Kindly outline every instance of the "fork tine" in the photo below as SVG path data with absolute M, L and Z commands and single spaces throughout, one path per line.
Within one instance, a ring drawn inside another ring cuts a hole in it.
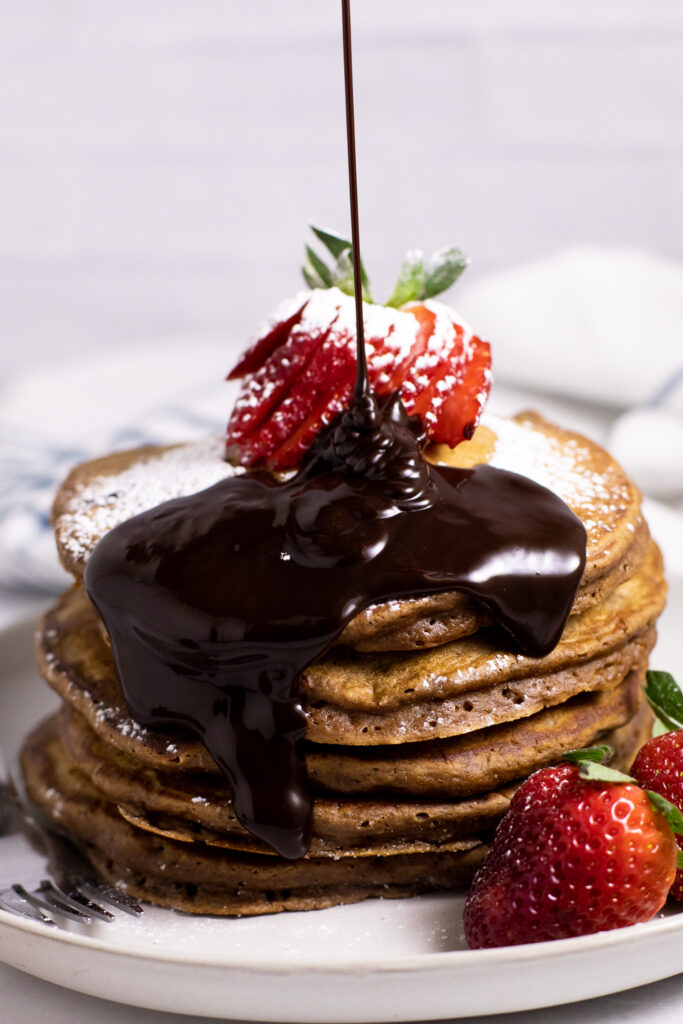
M 80 923 L 92 923 L 92 918 L 80 911 L 74 910 L 64 903 L 58 897 L 50 891 L 48 882 L 48 887 L 41 885 L 37 891 L 30 893 L 22 886 L 18 884 L 13 885 L 12 889 L 36 909 L 47 911 L 52 914 L 60 914 Z M 46 899 L 37 894 L 44 891 Z
M 43 911 L 47 910 L 51 913 L 58 913 L 58 907 L 52 906 L 45 900 L 29 892 L 22 885 L 14 884 L 11 889 L 21 899 L 22 899 L 37 911 L 40 919 L 45 925 L 52 925 L 56 927 L 56 921 L 54 921 Z
M 115 915 L 88 897 L 83 893 L 73 884 L 64 894 L 72 901 L 77 904 L 79 908 L 83 908 L 94 917 L 100 920 L 108 923 L 116 920 Z
M 71 911 L 86 923 L 92 923 L 93 916 L 107 923 L 114 920 L 114 916 L 92 901 L 87 900 L 83 898 L 79 899 L 74 894 L 66 892 L 58 887 L 50 879 L 44 879 L 34 894 L 36 897 L 38 893 L 45 894 L 46 901 Z
M 123 891 L 108 883 L 103 882 L 95 884 L 77 878 L 76 885 L 81 892 L 87 899 L 101 900 L 132 916 L 137 917 L 144 913 L 143 909 L 135 899 Z
M 7 893 L 0 894 L 0 908 L 18 916 L 37 921 L 51 927 L 57 927 L 57 923 L 47 916 L 39 909 L 35 907 L 19 893 L 13 893 L 19 900 L 19 906 L 16 902 L 6 898 Z

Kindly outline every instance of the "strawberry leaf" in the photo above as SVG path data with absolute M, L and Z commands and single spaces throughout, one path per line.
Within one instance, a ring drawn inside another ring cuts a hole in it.
M 644 692 L 649 704 L 656 716 L 669 732 L 683 728 L 683 693 L 672 675 L 668 672 L 656 671 L 647 671 L 646 676 L 646 682 Z
M 426 275 L 420 299 L 428 299 L 450 288 L 468 265 L 469 259 L 456 247 L 451 246 L 439 250 L 433 255 L 429 271 Z
M 306 245 L 306 261 L 304 265 L 304 276 L 306 276 L 305 271 L 308 269 L 312 270 L 323 283 L 320 287 L 332 288 L 333 280 L 332 273 L 325 263 L 315 252 L 309 245 Z
M 346 294 L 353 295 L 353 254 L 351 241 L 335 234 L 310 225 L 312 231 L 320 241 L 327 249 L 336 261 L 337 265 L 332 274 L 332 282 Z M 371 302 L 369 279 L 361 259 L 360 265 L 363 296 L 365 301 Z M 351 289 L 348 291 L 348 267 L 351 267 Z M 331 284 L 324 287 L 331 287 Z
M 349 250 L 353 247 L 351 241 L 343 238 L 337 235 L 314 226 L 310 225 L 311 229 L 318 239 L 327 249 L 336 261 L 345 250 Z
M 314 269 L 310 263 L 306 261 L 301 268 L 304 279 L 309 288 L 314 289 L 322 289 L 328 287 Z
M 580 771 L 579 773 L 581 778 L 594 781 L 635 784 L 635 780 L 630 776 L 602 764 L 599 764 L 593 761 L 579 761 Z
M 656 792 L 646 789 L 645 791 L 652 805 L 664 815 L 672 830 L 677 835 L 683 835 L 683 815 L 678 807 Z
M 677 870 L 683 870 L 683 851 L 679 850 L 677 852 Z
M 332 273 L 332 284 L 337 287 L 346 295 L 353 296 L 355 292 L 352 252 L 350 247 L 341 254 Z M 362 296 L 364 301 L 371 302 L 372 300 L 366 286 L 367 280 L 363 278 L 362 289 Z
M 659 736 L 664 735 L 671 731 L 659 718 L 655 717 L 653 724 L 652 731 L 652 737 L 655 738 Z
M 562 760 L 580 764 L 585 761 L 603 764 L 613 756 L 613 749 L 609 746 L 604 744 L 591 747 L 572 750 L 564 753 L 562 757 Z
M 399 272 L 397 281 L 391 296 L 386 302 L 387 306 L 398 308 L 411 301 L 417 300 L 422 297 L 425 279 L 424 256 L 423 252 L 417 248 L 407 252 Z

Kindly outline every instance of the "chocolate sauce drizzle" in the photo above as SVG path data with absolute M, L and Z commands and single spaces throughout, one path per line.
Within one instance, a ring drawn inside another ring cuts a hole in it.
M 466 470 L 431 466 L 422 456 L 424 437 L 417 421 L 408 418 L 397 395 L 380 405 L 369 389 L 364 359 L 351 70 L 349 0 L 342 0 L 355 282 L 358 322 L 358 374 L 352 407 L 321 433 L 295 475 L 282 483 L 263 470 L 227 479 L 200 493 L 174 500 L 124 522 L 102 538 L 88 562 L 84 584 L 109 632 L 126 702 L 133 717 L 146 727 L 185 727 L 200 737 L 232 786 L 234 810 L 243 826 L 287 859 L 304 856 L 310 841 L 312 799 L 307 784 L 302 745 L 307 720 L 297 691 L 302 672 L 334 644 L 348 622 L 369 604 L 459 589 L 479 601 L 522 652 L 539 657 L 555 647 L 569 614 L 585 565 L 586 534 L 582 523 L 556 495 L 525 477 L 486 465 Z

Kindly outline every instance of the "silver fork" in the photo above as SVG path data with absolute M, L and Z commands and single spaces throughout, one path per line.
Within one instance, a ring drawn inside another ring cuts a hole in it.
M 136 917 L 144 912 L 139 903 L 123 891 L 101 880 L 90 864 L 71 840 L 52 826 L 20 790 L 20 784 L 11 779 L 0 754 L 0 839 L 22 835 L 35 851 L 47 858 L 47 871 L 52 877 L 43 879 L 37 887 L 29 889 L 17 881 L 0 892 L 0 907 L 14 914 L 38 921 L 51 928 L 70 921 L 86 925 L 98 921 L 108 923 L 116 920 L 112 910 L 118 910 Z

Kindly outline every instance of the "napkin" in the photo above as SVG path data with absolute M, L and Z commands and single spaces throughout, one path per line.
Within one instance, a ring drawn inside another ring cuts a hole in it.
M 479 333 L 493 341 L 494 372 L 497 381 L 520 383 L 544 393 L 567 395 L 581 402 L 592 402 L 614 410 L 615 419 L 605 444 L 645 492 L 664 499 L 683 499 L 683 264 L 634 248 L 582 246 L 462 282 L 457 298 L 459 309 Z

